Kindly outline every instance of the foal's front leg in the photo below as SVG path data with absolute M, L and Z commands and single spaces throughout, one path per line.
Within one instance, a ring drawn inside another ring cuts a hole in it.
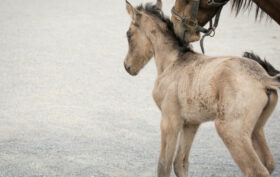
M 160 105 L 162 116 L 160 128 L 161 128 L 161 147 L 160 154 L 158 162 L 158 177 L 169 177 L 171 172 L 173 159 L 176 150 L 176 146 L 179 132 L 182 128 L 183 124 L 183 120 L 181 116 L 180 115 L 180 105 L 178 99 L 177 91 L 177 87 L 176 83 L 169 85 L 168 91 L 166 91 L 165 96 Z
M 177 177 L 186 177 L 188 176 L 189 158 L 189 154 L 192 144 L 194 137 L 198 129 L 199 125 L 193 125 L 187 124 L 183 126 L 180 137 L 178 140 L 179 141 L 178 148 L 176 156 L 174 163 L 174 171 Z
M 158 177 L 169 177 L 171 172 L 173 159 L 176 150 L 176 146 L 178 135 L 182 125 L 181 121 L 175 116 L 177 115 L 171 116 L 173 115 L 166 116 L 168 115 L 164 115 L 162 116 L 161 125 L 161 148 L 160 155 L 158 163 Z

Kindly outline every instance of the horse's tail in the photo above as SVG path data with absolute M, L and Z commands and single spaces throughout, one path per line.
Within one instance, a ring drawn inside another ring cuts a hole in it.
M 267 61 L 264 59 L 262 59 L 257 55 L 252 52 L 244 52 L 243 57 L 251 59 L 255 61 L 260 64 L 271 77 L 269 78 L 267 83 L 268 87 L 275 88 L 280 88 L 280 71 L 278 70 Z
M 280 71 L 279 71 L 272 66 L 269 62 L 264 59 L 262 59 L 257 55 L 252 52 L 244 52 L 243 57 L 251 59 L 255 61 L 261 65 L 266 71 L 270 76 L 277 76 L 275 75 L 280 74 Z

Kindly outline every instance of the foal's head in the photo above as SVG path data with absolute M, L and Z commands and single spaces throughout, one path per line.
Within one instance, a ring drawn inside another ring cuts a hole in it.
M 142 6 L 137 7 L 139 8 L 134 8 L 127 0 L 126 3 L 126 7 L 127 11 L 131 18 L 131 23 L 128 31 L 127 32 L 127 37 L 129 45 L 129 49 L 124 62 L 124 66 L 128 73 L 132 75 L 137 75 L 139 72 L 148 62 L 153 56 L 154 53 L 151 41 L 148 38 L 144 31 L 144 27 L 145 28 L 151 27 L 147 20 L 148 16 L 143 10 Z M 157 1 L 159 2 L 157 4 L 153 6 L 153 8 L 159 10 L 157 11 L 161 11 L 161 1 Z

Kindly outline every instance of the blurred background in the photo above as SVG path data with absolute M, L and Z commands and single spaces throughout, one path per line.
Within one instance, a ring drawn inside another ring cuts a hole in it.
M 159 129 L 160 113 L 153 101 L 151 93 L 156 75 L 156 69 L 153 60 L 144 68 L 137 77 L 130 77 L 123 68 L 123 63 L 128 47 L 126 36 L 126 32 L 130 23 L 130 18 L 125 11 L 125 1 L 107 0 L 24 0 L 0 0 L 0 177 L 9 177 L 132 177 L 136 176 L 145 177 L 156 176 L 157 163 L 160 147 L 160 133 Z M 280 65 L 280 26 L 265 19 L 260 22 L 254 20 L 254 12 L 241 14 L 237 18 L 231 13 L 229 3 L 223 10 L 215 38 L 205 38 L 206 55 L 228 55 L 241 56 L 244 51 L 253 51 L 268 60 L 279 69 Z M 201 126 L 195 140 L 191 151 L 189 177 L 238 177 L 242 175 L 223 143 L 217 135 L 214 125 L 210 122 Z M 279 103 L 266 126 L 266 135 L 277 165 L 272 177 L 280 176 L 280 110 Z M 175 1 L 171 0 L 163 0 L 165 14 L 170 16 L 170 11 Z M 132 5 L 136 5 L 151 1 L 143 0 L 131 0 Z M 194 49 L 200 53 L 199 44 L 194 42 Z

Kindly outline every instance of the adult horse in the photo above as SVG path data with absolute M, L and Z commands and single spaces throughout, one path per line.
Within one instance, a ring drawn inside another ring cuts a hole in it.
M 203 30 L 203 26 L 212 19 L 215 15 L 219 16 L 222 6 L 230 0 L 176 0 L 175 4 L 172 10 L 172 21 L 174 24 L 174 28 L 176 33 L 181 39 L 185 41 L 190 42 L 196 41 L 200 39 L 200 35 L 199 32 L 209 33 L 209 34 L 215 30 L 215 26 L 211 28 L 210 27 L 208 31 L 204 29 Z M 280 24 L 280 0 L 232 0 L 232 8 L 236 10 L 237 15 L 242 8 L 250 9 L 253 4 L 257 4 L 256 15 L 256 19 L 260 13 L 262 17 L 264 11 L 269 16 L 279 24 Z M 261 8 L 262 12 L 259 12 Z
M 204 122 L 213 120 L 219 135 L 222 139 L 229 150 L 233 158 L 240 168 L 245 177 L 269 177 L 275 167 L 275 163 L 266 141 L 264 134 L 264 126 L 270 115 L 274 109 L 278 98 L 276 90 L 280 85 L 280 78 L 279 71 L 275 70 L 272 66 L 258 59 L 255 62 L 247 58 L 235 57 L 210 57 L 195 52 L 183 45 L 174 33 L 172 22 L 164 16 L 161 10 L 161 2 L 154 5 L 149 4 L 135 8 L 126 1 L 126 7 L 131 19 L 131 23 L 127 35 L 129 45 L 129 49 L 124 62 L 124 66 L 128 73 L 132 75 L 137 75 L 142 68 L 154 57 L 157 69 L 157 77 L 153 92 L 153 97 L 162 114 L 161 125 L 161 149 L 158 164 L 158 177 L 170 177 L 173 162 L 176 176 L 181 177 L 186 177 L 188 170 L 188 159 L 192 142 L 200 124 Z M 255 56 L 248 54 L 246 55 L 255 60 Z

